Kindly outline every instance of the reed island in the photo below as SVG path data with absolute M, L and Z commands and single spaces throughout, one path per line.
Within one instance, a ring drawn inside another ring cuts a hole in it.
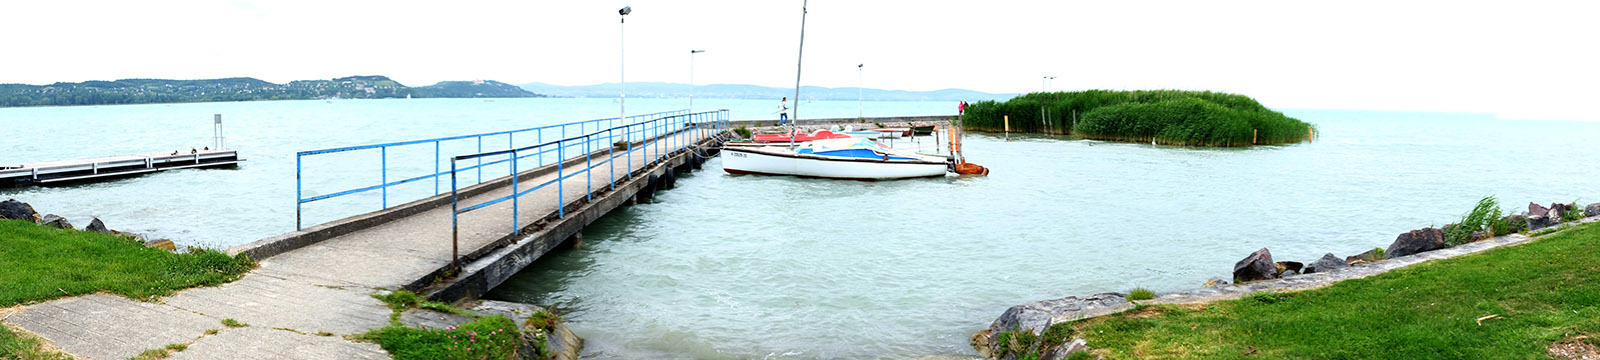
M 1120 91 L 1106 90 L 1088 90 L 1075 92 L 1030 93 L 1004 102 L 981 101 L 968 104 L 962 121 L 965 128 L 973 131 L 1034 133 L 1068 135 L 1085 139 L 1132 142 L 1151 142 L 1166 145 L 1222 147 L 1281 144 L 1312 140 L 1315 136 L 1315 126 L 1269 109 L 1248 96 L 1208 91 L 1157 90 Z

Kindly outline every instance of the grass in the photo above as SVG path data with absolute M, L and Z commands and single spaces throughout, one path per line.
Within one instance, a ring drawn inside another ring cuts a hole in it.
M 1253 99 L 1242 95 L 1203 91 L 1157 90 L 1132 91 L 1090 90 L 1077 92 L 1031 93 L 1004 102 L 980 101 L 969 105 L 962 124 L 967 128 L 978 131 L 1000 132 L 1006 128 L 1005 116 L 1009 116 L 1010 131 L 1058 134 L 1068 132 L 1080 138 L 1191 146 L 1246 146 L 1254 144 L 1275 144 L 1300 142 L 1308 138 L 1314 126 L 1263 107 Z
M 372 296 L 388 305 L 393 311 L 389 326 L 353 336 L 357 340 L 376 343 L 396 359 L 504 359 L 510 357 L 521 344 L 519 328 L 515 322 L 502 316 L 482 317 L 440 302 L 432 302 L 410 291 L 400 290 L 385 294 Z M 474 317 L 478 320 L 442 329 L 423 329 L 406 326 L 398 321 L 400 315 L 404 310 L 419 308 Z
M 152 248 L 114 236 L 85 231 L 56 229 L 18 220 L 0 220 L 0 255 L 0 264 L 5 264 L 0 272 L 0 307 L 8 306 L 105 291 L 135 299 L 149 301 L 185 288 L 216 285 L 236 280 L 256 265 L 245 256 L 231 257 L 214 250 L 192 250 L 186 253 L 174 253 Z
M 1130 290 L 1127 300 L 1147 300 L 1155 298 L 1153 291 L 1142 287 L 1138 287 Z
M 752 139 L 751 134 L 752 134 L 750 130 L 744 126 L 739 127 L 732 130 L 742 138 L 747 139 Z
M 1378 359 L 1462 358 L 1481 359 L 1545 358 L 1546 346 L 1569 337 L 1600 334 L 1600 225 L 1586 224 L 1521 245 L 1492 249 L 1476 254 L 1432 261 L 1366 278 L 1347 280 L 1326 288 L 1290 293 L 1256 293 L 1238 300 L 1191 306 L 1142 306 L 1131 312 L 1072 323 L 1073 332 L 1084 336 L 1097 353 L 1111 359 L 1156 358 L 1197 359 L 1270 358 L 1319 359 L 1371 358 Z
M 73 359 L 72 357 L 58 352 L 48 351 L 44 349 L 40 340 L 32 335 L 16 332 L 4 325 L 0 325 L 0 359 L 18 359 L 63 360 Z
M 248 324 L 240 322 L 234 319 L 230 318 L 226 318 L 220 321 L 225 326 L 231 328 L 237 328 L 250 326 Z
M 358 336 L 358 339 L 375 342 L 397 359 L 504 359 L 513 354 L 520 343 L 520 334 L 515 323 L 511 320 L 502 316 L 490 316 L 445 329 L 421 329 L 394 325 L 374 330 Z

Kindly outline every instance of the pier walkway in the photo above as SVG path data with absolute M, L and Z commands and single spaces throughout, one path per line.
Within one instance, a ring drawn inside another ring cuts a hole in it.
M 580 229 L 611 210 L 671 183 L 675 172 L 697 167 L 727 132 L 726 111 L 694 114 L 666 113 L 637 121 L 639 129 L 628 126 L 599 129 L 524 148 L 447 157 L 453 165 L 474 164 L 473 173 L 501 160 L 552 153 L 564 160 L 524 171 L 494 179 L 392 207 L 307 228 L 230 249 L 231 253 L 251 254 L 261 266 L 239 280 L 222 286 L 191 289 L 149 303 L 106 294 L 65 298 L 1 311 L 4 321 L 33 332 L 66 352 L 88 359 L 124 359 L 172 344 L 188 344 L 187 349 L 172 354 L 174 359 L 382 359 L 390 356 L 375 344 L 349 341 L 344 337 L 389 325 L 391 310 L 371 295 L 405 288 L 444 302 L 474 299 L 548 251 L 578 240 Z M 375 191 L 422 178 L 389 181 L 386 174 L 382 185 L 348 193 Z M 463 176 L 465 169 L 435 172 L 431 178 Z M 235 329 L 222 325 L 225 318 L 249 325 Z M 458 210 L 481 204 L 488 204 L 466 212 Z M 588 148 L 575 154 L 564 150 Z M 605 131 L 625 133 L 619 138 Z

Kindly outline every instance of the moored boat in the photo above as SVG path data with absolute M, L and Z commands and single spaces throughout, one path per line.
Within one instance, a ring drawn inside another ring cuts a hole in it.
M 726 172 L 733 174 L 781 175 L 835 179 L 880 180 L 943 176 L 949 171 L 951 162 L 948 157 L 913 153 L 887 147 L 867 139 L 826 139 L 809 142 L 795 148 L 779 146 L 751 147 L 725 147 L 723 165 Z

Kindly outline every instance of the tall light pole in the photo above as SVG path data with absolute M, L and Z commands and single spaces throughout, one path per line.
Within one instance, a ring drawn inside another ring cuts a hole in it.
M 625 97 L 625 16 L 631 14 L 631 6 L 626 6 L 619 10 L 619 18 L 621 19 L 619 27 L 619 81 L 621 88 L 619 99 L 620 116 L 618 120 L 622 123 L 626 123 Z
M 689 96 L 689 112 L 692 114 L 693 103 L 695 86 L 694 85 L 694 62 L 695 54 L 705 52 L 705 50 L 691 50 L 691 61 L 690 82 L 689 82 L 691 89 Z
M 1044 93 L 1045 92 L 1049 92 L 1050 87 L 1049 86 L 1048 81 L 1057 78 L 1054 76 L 1043 76 L 1041 82 L 1042 80 L 1042 85 Z
M 862 69 L 865 64 L 858 64 L 858 119 L 864 118 L 863 106 L 862 105 L 864 96 L 863 95 L 864 81 L 862 75 Z

